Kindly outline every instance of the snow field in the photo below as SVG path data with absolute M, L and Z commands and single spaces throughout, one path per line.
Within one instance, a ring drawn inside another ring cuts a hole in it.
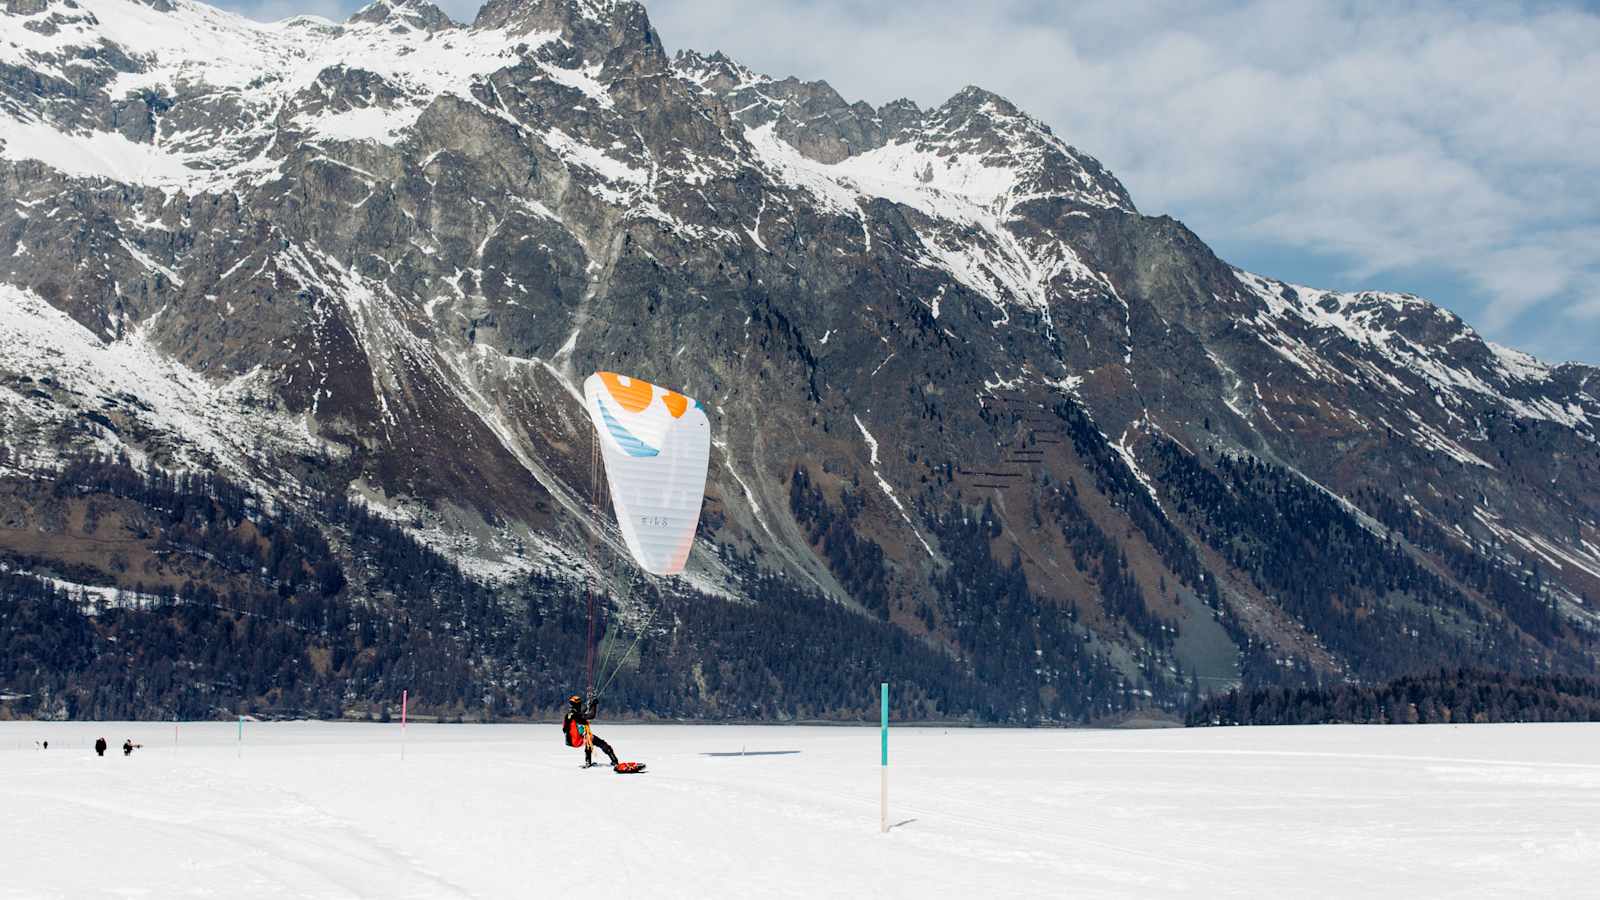
M 7 723 L 0 729 L 0 898 L 128 896 L 465 897 L 553 896 L 577 886 L 598 897 L 969 897 L 1002 893 L 1018 897 L 1221 896 L 1578 896 L 1592 890 L 1600 867 L 1600 725 L 1263 728 L 1139 731 L 988 730 L 903 727 L 891 730 L 890 834 L 878 834 L 877 728 L 605 725 L 597 729 L 625 758 L 649 762 L 650 772 L 636 777 L 578 768 L 582 755 L 561 745 L 556 725 L 411 726 L 402 760 L 399 726 L 327 723 L 246 724 L 242 747 L 233 722 L 183 724 L 175 747 L 173 723 Z M 117 749 L 128 736 L 146 745 L 128 759 Z M 101 734 L 113 747 L 102 760 L 88 746 Z

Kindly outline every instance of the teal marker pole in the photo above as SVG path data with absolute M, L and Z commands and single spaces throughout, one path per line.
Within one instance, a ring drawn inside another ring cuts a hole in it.
M 880 684 L 881 730 L 881 754 L 880 833 L 888 833 L 888 777 L 887 773 L 888 761 L 889 689 L 889 684 L 885 682 Z

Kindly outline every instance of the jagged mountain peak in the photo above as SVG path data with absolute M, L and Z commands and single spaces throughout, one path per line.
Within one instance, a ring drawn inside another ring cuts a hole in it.
M 347 24 L 386 24 L 396 28 L 412 28 L 429 33 L 461 27 L 438 7 L 426 0 L 375 0 L 349 17 Z
M 632 0 L 489 0 L 480 10 L 474 22 L 475 28 L 504 30 L 516 36 L 544 32 L 557 33 L 578 55 L 584 65 L 601 65 L 609 77 L 628 75 L 637 77 L 662 74 L 670 68 L 670 62 L 643 6 Z
M 303 14 L 290 17 L 279 21 L 277 25 L 286 30 L 293 30 L 297 29 L 309 32 L 325 38 L 337 33 L 341 26 L 337 23 L 320 16 Z
M 945 109 L 978 109 L 992 107 L 995 114 L 1002 116 L 1017 116 L 1021 114 L 1017 107 L 1004 97 L 979 86 L 969 84 L 950 97 L 941 107 Z
M 548 30 L 558 30 L 563 27 L 572 27 L 581 21 L 597 25 L 608 25 L 624 8 L 641 6 L 631 0 L 488 0 L 479 10 L 474 22 L 477 27 L 499 28 L 528 26 Z
M 678 52 L 673 62 L 674 71 L 682 78 L 719 99 L 744 126 L 754 128 L 772 125 L 778 137 L 809 159 L 824 164 L 835 164 L 853 155 L 882 145 L 885 137 L 881 121 L 869 104 L 847 102 L 827 81 L 804 81 L 793 76 L 780 79 L 756 72 L 719 52 L 705 54 L 691 50 Z
M 777 79 L 756 72 L 721 53 L 679 52 L 673 64 L 678 75 L 716 98 L 748 129 L 769 128 L 774 136 L 812 162 L 879 179 L 934 186 L 1008 206 L 1027 196 L 1066 198 L 1096 206 L 1134 211 L 1135 207 L 1124 186 L 1096 160 L 1065 144 L 1045 125 L 999 95 L 971 85 L 930 111 L 903 97 L 874 108 L 864 102 L 847 100 L 826 81 L 803 81 L 794 77 Z M 858 159 L 876 153 L 873 161 Z
M 719 70 L 739 78 L 756 78 L 755 74 L 720 50 L 706 52 L 690 48 L 681 48 L 673 56 L 674 66 L 683 74 L 692 76 L 694 72 L 706 70 Z

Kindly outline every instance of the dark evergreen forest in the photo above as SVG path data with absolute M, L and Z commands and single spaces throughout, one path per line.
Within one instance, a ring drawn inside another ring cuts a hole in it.
M 1341 684 L 1312 688 L 1264 688 L 1231 692 L 1205 700 L 1190 710 L 1186 722 L 1191 726 L 1228 725 L 1379 724 L 1442 724 L 1447 723 L 1600 721 L 1600 678 L 1552 675 L 1528 676 L 1463 669 L 1408 675 L 1380 685 Z
M 35 576 L 41 561 L 13 555 L 0 579 L 0 687 L 16 697 L 6 705 L 11 715 L 86 718 L 201 718 L 238 713 L 325 717 L 385 715 L 406 687 L 419 714 L 479 720 L 557 715 L 562 698 L 583 687 L 587 621 L 585 596 L 570 585 L 537 576 L 492 588 L 477 583 L 395 525 L 340 497 L 311 498 L 300 511 L 264 511 L 249 493 L 217 476 L 144 474 L 120 459 L 83 459 L 62 468 L 49 489 L 61 496 L 127 499 L 153 514 L 149 535 L 161 553 L 191 556 L 238 577 L 227 591 L 197 580 L 168 593 L 137 584 L 104 604 L 61 590 Z M 644 623 L 610 622 L 610 598 L 601 598 L 600 630 L 633 651 L 623 658 L 603 698 L 609 714 L 642 718 L 859 719 L 873 714 L 878 681 L 894 681 L 899 715 L 909 718 L 1007 722 L 1081 722 L 1142 704 L 1074 632 L 1068 613 L 1039 609 L 1019 571 L 977 553 L 956 561 L 945 586 L 964 615 L 960 633 L 971 654 L 957 657 L 905 632 L 762 572 L 749 559 L 726 558 L 758 601 L 744 604 L 680 589 L 668 593 L 640 583 L 636 599 L 655 611 Z M 867 542 L 833 529 L 842 573 L 864 588 L 883 575 Z M 49 575 L 92 584 L 96 573 L 55 566 Z M 991 521 L 950 521 L 952 535 L 995 527 Z M 1025 652 L 1000 652 L 1015 643 L 1006 628 L 1033 634 Z M 1000 596 L 1000 618 L 979 614 L 990 596 Z M 1047 675 L 1035 676 L 1034 647 L 1046 652 Z M 801 480 L 796 504 L 815 503 Z M 848 514 L 818 510 L 815 521 Z M 823 523 L 816 534 L 826 545 L 831 530 Z
M 1144 595 L 1123 545 L 1085 513 L 1077 482 L 1043 483 L 1035 501 L 1035 522 L 1059 534 L 1069 564 L 1091 585 L 1125 649 L 1116 652 L 1082 621 L 1077 606 L 1041 597 L 1006 540 L 992 506 L 957 503 L 922 511 L 945 558 L 918 609 L 890 608 L 896 571 L 880 545 L 857 528 L 864 497 L 853 483 L 823 488 L 803 465 L 790 477 L 790 510 L 828 566 L 868 615 L 766 570 L 728 544 L 719 551 L 751 602 L 708 596 L 678 584 L 636 582 L 625 603 L 598 597 L 606 714 L 639 719 L 856 720 L 873 716 L 877 682 L 895 682 L 896 715 L 907 719 L 1030 724 L 1098 723 L 1134 711 L 1189 712 L 1190 722 L 1390 721 L 1399 690 L 1423 722 L 1579 715 L 1593 695 L 1592 636 L 1562 618 L 1532 565 L 1517 575 L 1496 548 L 1461 545 L 1378 491 L 1363 491 L 1353 509 L 1288 472 L 1248 457 L 1189 454 L 1157 438 L 1150 486 L 1137 481 L 1081 410 L 1066 403 L 1057 412 L 1097 491 L 1122 509 L 1170 574 L 1202 601 L 1236 646 L 1243 690 L 1205 700 L 1172 655 L 1181 629 Z M 588 597 L 570 582 L 535 575 L 489 586 L 472 579 L 402 528 L 335 493 L 268 510 L 249 491 L 217 475 L 144 472 L 118 458 L 83 458 L 26 487 L 38 503 L 75 504 L 92 534 L 96 518 L 117 515 L 166 576 L 156 585 L 98 567 L 10 551 L 0 562 L 0 716 L 196 719 L 229 715 L 383 718 L 407 688 L 417 713 L 454 721 L 557 716 L 562 698 L 584 688 Z M 1208 547 L 1375 687 L 1339 683 L 1241 621 L 1194 548 Z M 51 580 L 122 587 L 90 596 L 58 588 Z M 1464 674 L 1434 675 L 1441 666 L 1465 666 Z

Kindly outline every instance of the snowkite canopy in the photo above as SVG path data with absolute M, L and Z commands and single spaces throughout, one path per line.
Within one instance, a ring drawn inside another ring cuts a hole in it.
M 598 437 L 617 520 L 628 549 L 642 568 L 656 575 L 671 575 L 682 571 L 692 545 L 700 513 L 709 459 L 710 427 L 703 405 L 695 400 L 644 381 L 608 372 L 597 372 L 584 382 L 585 404 Z

